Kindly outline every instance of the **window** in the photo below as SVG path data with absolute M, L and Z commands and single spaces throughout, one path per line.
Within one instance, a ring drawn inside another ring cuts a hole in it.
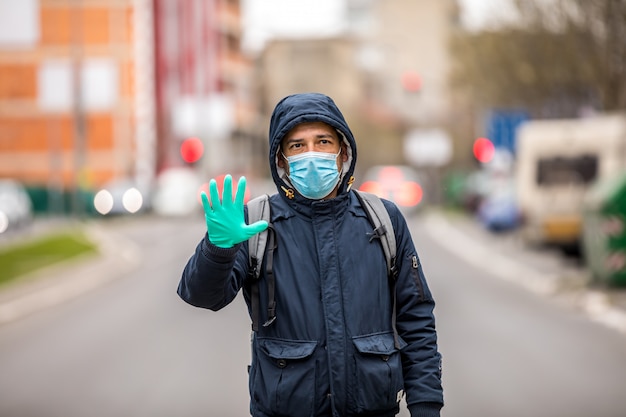
M 82 62 L 81 80 L 82 98 L 85 109 L 90 111 L 109 110 L 117 104 L 119 85 L 117 67 L 113 61 L 106 59 L 87 59 Z M 74 69 L 70 60 L 49 60 L 43 62 L 39 69 L 38 80 L 38 103 L 41 108 L 48 111 L 70 111 L 73 104 L 73 75 Z
M 38 0 L 0 0 L 0 46 L 7 47 L 31 47 L 38 43 L 40 36 L 39 11 L 39 4 Z
M 597 177 L 598 169 L 598 159 L 596 155 L 586 154 L 574 157 L 563 157 L 543 158 L 538 161 L 537 168 L 537 175 L 536 180 L 538 185 L 557 185 L 580 184 L 589 184 Z

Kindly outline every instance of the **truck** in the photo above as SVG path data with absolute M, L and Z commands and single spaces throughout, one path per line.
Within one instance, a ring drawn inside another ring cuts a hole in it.
M 597 182 L 626 171 L 626 113 L 611 114 L 602 114 L 576 119 L 531 120 L 521 125 L 517 131 L 515 180 L 518 206 L 523 219 L 519 234 L 526 244 L 555 246 L 567 253 L 581 254 L 583 200 L 590 187 Z

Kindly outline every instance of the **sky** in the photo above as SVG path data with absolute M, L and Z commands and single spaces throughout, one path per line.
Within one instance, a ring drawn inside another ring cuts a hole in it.
M 252 52 L 259 50 L 265 41 L 274 37 L 327 36 L 340 32 L 342 28 L 343 1 L 337 0 L 242 0 L 244 15 L 244 48 Z M 462 19 L 469 28 L 477 28 L 483 24 L 490 13 L 502 9 L 504 0 L 458 0 L 462 10 Z
M 274 37 L 301 36 L 328 36 L 339 32 L 343 25 L 342 18 L 343 2 L 336 0 L 300 0 L 296 1 L 290 0 L 241 0 L 244 7 L 244 49 L 257 50 L 263 45 L 264 41 Z

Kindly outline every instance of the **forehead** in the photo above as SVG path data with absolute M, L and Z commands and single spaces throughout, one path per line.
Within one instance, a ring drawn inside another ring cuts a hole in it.
M 290 139 L 304 138 L 311 135 L 315 136 L 324 135 L 330 135 L 334 138 L 338 137 L 335 129 L 329 125 L 323 122 L 305 122 L 297 125 L 288 132 L 283 139 L 283 142 Z

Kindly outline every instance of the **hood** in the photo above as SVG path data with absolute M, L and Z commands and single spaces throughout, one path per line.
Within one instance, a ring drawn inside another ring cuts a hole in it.
M 324 94 L 316 93 L 304 93 L 291 95 L 284 98 L 276 105 L 270 120 L 269 137 L 270 145 L 269 160 L 272 177 L 277 187 L 279 194 L 290 198 L 305 199 L 297 193 L 289 181 L 283 169 L 279 168 L 277 162 L 277 157 L 282 139 L 296 125 L 307 122 L 323 122 L 335 128 L 348 146 L 348 160 L 343 167 L 338 191 L 338 195 L 346 192 L 354 180 L 353 175 L 356 163 L 356 143 L 353 135 L 343 115 L 333 100 Z

